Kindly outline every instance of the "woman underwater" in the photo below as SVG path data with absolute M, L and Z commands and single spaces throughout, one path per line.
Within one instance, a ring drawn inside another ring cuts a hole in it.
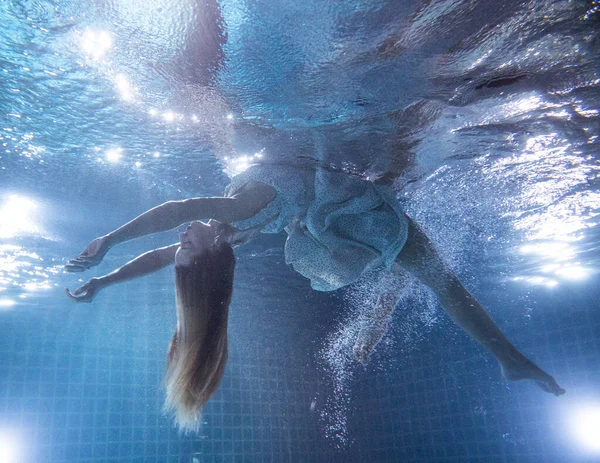
M 498 360 L 507 380 L 532 379 L 545 391 L 558 396 L 565 392 L 553 378 L 524 356 L 503 334 L 484 309 L 443 261 L 426 235 L 400 208 L 391 189 L 347 174 L 320 169 L 269 165 L 251 167 L 234 178 L 221 197 L 204 197 L 168 202 L 149 210 L 123 226 L 92 241 L 82 253 L 66 265 L 67 271 L 80 272 L 98 264 L 114 245 L 145 235 L 170 230 L 184 223 L 191 222 L 176 244 L 146 252 L 108 275 L 91 279 L 73 292 L 66 290 L 71 299 L 78 302 L 90 302 L 100 290 L 110 285 L 148 274 L 171 264 L 175 264 L 177 326 L 168 351 L 165 410 L 173 412 L 180 429 L 197 430 L 201 409 L 217 389 L 222 378 L 227 357 L 227 333 L 228 311 L 233 287 L 234 261 L 232 247 L 249 241 L 256 232 L 277 233 L 285 230 L 288 235 L 285 246 L 286 262 L 311 281 L 311 285 L 315 290 L 330 291 L 354 283 L 368 269 L 384 265 L 391 273 L 403 268 L 433 291 L 449 316 Z M 361 333 L 353 351 L 358 361 L 365 362 L 385 332 L 385 327 L 400 295 L 385 291 L 379 296 L 369 333 Z

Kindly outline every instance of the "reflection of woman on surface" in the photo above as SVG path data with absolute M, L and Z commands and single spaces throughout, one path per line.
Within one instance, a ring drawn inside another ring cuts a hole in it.
M 195 198 L 167 202 L 146 212 L 109 234 L 93 240 L 81 254 L 67 264 L 66 269 L 74 272 L 83 271 L 99 263 L 110 248 L 120 243 L 148 234 L 169 230 L 187 222 L 192 222 L 180 236 L 180 243 L 145 253 L 110 274 L 90 280 L 68 295 L 75 301 L 90 302 L 101 288 L 144 275 L 174 263 L 176 276 L 177 326 L 169 351 L 166 378 L 167 394 L 166 409 L 173 411 L 182 429 L 195 429 L 203 406 L 216 390 L 222 377 L 227 356 L 227 321 L 232 289 L 234 262 L 232 246 L 246 242 L 258 231 L 276 233 L 285 230 L 288 236 L 285 246 L 286 261 L 297 271 L 311 280 L 311 287 L 326 292 L 354 283 L 368 269 L 383 265 L 391 271 L 399 267 L 409 272 L 432 290 L 449 316 L 492 354 L 500 363 L 504 376 L 510 380 L 533 379 L 544 391 L 559 395 L 564 393 L 553 378 L 524 356 L 511 344 L 477 301 L 442 260 L 424 232 L 400 210 L 391 189 L 349 175 L 327 171 L 277 166 L 254 166 L 234 178 L 222 197 Z M 371 326 L 364 328 L 354 348 L 355 357 L 364 364 L 383 335 L 399 295 L 385 292 L 380 296 L 373 313 Z M 199 219 L 213 219 L 206 224 Z

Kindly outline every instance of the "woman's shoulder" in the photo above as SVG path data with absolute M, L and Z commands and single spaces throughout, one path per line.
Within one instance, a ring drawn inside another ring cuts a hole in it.
M 226 188 L 226 193 L 231 195 L 252 182 L 268 185 L 276 190 L 278 194 L 294 192 L 300 193 L 311 190 L 314 182 L 314 170 L 304 168 L 298 166 L 275 164 L 255 164 L 232 178 L 230 185 Z
M 252 205 L 255 213 L 261 210 L 276 198 L 278 194 L 276 190 L 271 186 L 260 181 L 250 179 L 235 192 L 234 196 L 243 199 L 245 203 Z

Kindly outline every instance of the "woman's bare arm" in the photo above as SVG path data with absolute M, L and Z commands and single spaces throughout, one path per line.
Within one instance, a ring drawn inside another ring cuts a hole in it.
M 275 189 L 265 184 L 258 182 L 249 182 L 246 186 L 242 187 L 237 194 L 231 197 L 207 197 L 194 198 L 178 201 L 169 201 L 147 211 L 136 218 L 104 236 L 94 239 L 78 257 L 69 261 L 65 268 L 69 272 L 80 272 L 98 264 L 110 248 L 120 243 L 145 235 L 169 230 L 189 221 L 211 218 L 226 223 L 231 223 L 247 219 L 255 215 L 270 203 L 276 196 Z
M 175 255 L 180 243 L 178 243 L 165 247 L 156 249 L 142 254 L 116 270 L 106 275 L 90 279 L 83 285 L 72 292 L 66 289 L 67 295 L 73 300 L 77 302 L 91 302 L 97 293 L 101 290 L 113 284 L 123 282 L 152 273 L 174 263 Z
M 239 193 L 231 197 L 207 197 L 194 198 L 178 201 L 169 201 L 146 212 L 114 231 L 106 235 L 108 247 L 148 234 L 169 230 L 189 221 L 211 218 L 226 223 L 231 223 L 247 219 L 255 215 L 275 198 L 276 192 L 272 187 L 258 182 L 252 182 L 248 187 L 242 188 Z

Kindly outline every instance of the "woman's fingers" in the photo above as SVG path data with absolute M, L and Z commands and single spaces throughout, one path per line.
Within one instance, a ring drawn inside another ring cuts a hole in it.
M 75 258 L 77 259 L 73 259 L 69 260 L 69 263 L 73 264 L 82 265 L 91 265 L 92 263 L 89 259 L 85 259 Z
M 89 269 L 92 266 L 76 262 L 69 262 L 64 267 L 67 272 L 82 272 Z
M 65 288 L 65 292 L 68 297 L 72 300 L 76 302 L 80 301 L 78 300 L 80 299 L 73 294 L 68 288 Z
M 89 266 L 78 262 L 73 261 L 69 261 L 64 267 L 66 271 L 71 272 L 81 272 L 86 270 L 90 267 Z
M 74 261 L 92 263 L 97 260 L 93 257 L 85 256 L 86 255 L 81 255 L 76 258 L 71 260 Z
M 71 291 L 67 288 L 65 288 L 65 291 L 69 297 L 77 299 L 84 291 L 83 289 L 82 291 L 82 287 L 76 289 L 73 291 Z
M 90 259 L 77 257 L 79 258 L 69 260 L 65 266 L 65 270 L 71 272 L 81 272 L 86 270 L 96 265 L 98 263 Z
M 80 296 L 85 293 L 89 290 L 89 283 L 88 285 L 87 283 L 73 291 L 72 295 L 73 294 L 75 296 Z
M 87 290 L 83 290 L 82 287 L 81 287 L 72 292 L 67 288 L 65 288 L 65 292 L 66 294 L 72 301 L 77 302 L 91 302 L 91 297 L 88 296 Z
M 103 257 L 107 250 L 102 238 L 97 238 L 90 243 L 87 248 L 74 259 L 69 260 L 64 269 L 69 272 L 82 272 L 92 267 L 97 265 L 102 261 Z

